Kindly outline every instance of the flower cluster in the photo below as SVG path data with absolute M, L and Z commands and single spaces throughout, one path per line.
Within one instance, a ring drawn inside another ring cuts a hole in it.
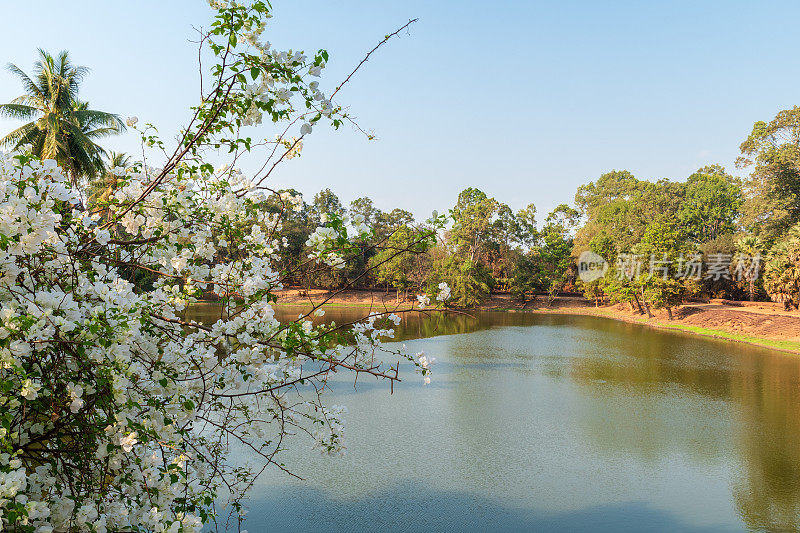
M 451 297 L 451 289 L 445 281 L 438 284 L 438 292 L 435 297 L 435 300 L 439 302 L 445 302 Z M 431 296 L 425 294 L 417 295 L 418 307 L 421 311 L 425 309 L 431 304 Z
M 362 217 L 356 216 L 351 220 L 346 216 L 340 217 L 335 214 L 322 213 L 321 220 L 326 226 L 318 227 L 308 238 L 305 244 L 312 250 L 307 256 L 334 268 L 340 269 L 345 266 L 345 258 L 348 253 L 356 251 L 356 243 L 370 234 L 371 230 L 363 221 Z
M 269 4 L 255 0 L 248 3 L 212 1 L 216 19 L 202 40 L 218 60 L 211 71 L 214 82 L 196 109 L 173 154 L 157 169 L 151 160 L 112 170 L 113 185 L 89 205 L 54 161 L 40 161 L 26 154 L 0 154 L 0 528 L 21 531 L 200 531 L 228 501 L 232 513 L 240 517 L 241 501 L 261 469 L 246 468 L 229 454 L 232 443 L 274 468 L 288 468 L 274 458 L 292 435 L 312 435 L 316 447 L 328 454 L 341 454 L 344 446 L 344 408 L 324 405 L 322 395 L 330 372 L 344 371 L 397 381 L 397 362 L 406 360 L 427 371 L 425 362 L 382 346 L 381 339 L 392 338 L 399 317 L 370 316 L 345 332 L 334 324 L 316 326 L 303 316 L 292 322 L 278 322 L 272 306 L 287 274 L 274 265 L 287 240 L 282 233 L 285 214 L 304 207 L 299 195 L 271 192 L 260 184 L 268 174 L 246 177 L 232 165 L 216 169 L 202 160 L 204 150 L 225 147 L 232 152 L 250 151 L 253 141 L 238 130 L 262 122 L 300 124 L 301 137 L 324 117 L 336 128 L 344 118 L 316 82 L 329 57 L 323 50 L 309 58 L 303 52 L 277 51 L 261 40 Z M 370 232 L 361 220 L 348 221 L 332 215 L 308 242 L 315 259 L 338 266 L 357 240 Z M 220 317 L 212 325 L 187 320 L 186 308 L 208 293 L 219 298 Z M 300 154 L 300 138 L 281 137 L 269 145 L 286 149 L 273 164 Z M 167 153 L 150 123 L 140 130 L 143 145 Z M 135 129 L 139 121 L 134 116 L 126 122 Z
M 380 376 L 381 338 L 392 338 L 399 316 L 371 316 L 353 328 L 354 343 L 335 347 L 334 326 L 314 326 L 307 320 L 279 324 L 272 309 L 273 291 L 281 287 L 281 276 L 270 267 L 282 245 L 280 217 L 265 209 L 266 198 L 257 191 L 239 195 L 244 183 L 238 173 L 170 176 L 169 186 L 154 187 L 144 201 L 137 201 L 148 186 L 148 175 L 135 168 L 119 173 L 119 187 L 109 196 L 107 212 L 114 214 L 116 223 L 81 209 L 61 170 L 50 161 L 40 162 L 24 155 L 0 155 L 0 319 L 0 419 L 0 510 L 5 523 L 45 530 L 81 529 L 98 531 L 121 529 L 196 531 L 208 518 L 221 486 L 235 496 L 252 482 L 252 475 L 229 463 L 226 443 L 236 439 L 269 463 L 291 428 L 308 425 L 318 448 L 333 455 L 343 452 L 343 409 L 325 406 L 315 392 L 337 366 Z M 221 295 L 224 314 L 212 326 L 185 321 L 182 311 L 205 290 Z M 346 239 L 346 233 L 321 228 L 321 241 Z M 142 272 L 151 276 L 146 284 L 140 282 Z

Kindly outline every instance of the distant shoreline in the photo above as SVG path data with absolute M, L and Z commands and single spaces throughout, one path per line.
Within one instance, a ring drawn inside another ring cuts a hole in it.
M 548 306 L 547 297 L 541 297 L 524 305 L 511 299 L 508 295 L 493 295 L 483 305 L 471 310 L 486 311 L 562 314 L 601 317 L 663 329 L 748 344 L 800 355 L 800 312 L 784 312 L 781 305 L 770 302 L 725 302 L 717 299 L 707 303 L 688 303 L 673 309 L 674 320 L 669 320 L 664 310 L 654 310 L 652 318 L 634 313 L 627 304 L 610 305 L 597 307 L 583 297 L 567 296 L 556 297 Z M 417 309 L 415 297 L 397 301 L 395 291 L 346 291 L 333 295 L 324 290 L 312 290 L 302 295 L 297 289 L 279 292 L 277 305 L 283 307 L 310 307 L 328 299 L 324 306 L 328 308 L 356 308 L 386 311 L 405 311 Z

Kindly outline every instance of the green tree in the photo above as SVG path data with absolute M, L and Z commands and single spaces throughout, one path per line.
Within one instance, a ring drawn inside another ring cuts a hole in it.
M 679 280 L 669 277 L 665 277 L 659 274 L 646 274 L 639 279 L 640 283 L 643 289 L 643 296 L 646 301 L 655 308 L 662 308 L 666 310 L 670 320 L 674 319 L 673 318 L 672 308 L 681 304 L 686 296 L 686 289 L 683 283 Z
M 453 220 L 453 226 L 450 232 L 450 239 L 457 252 L 474 263 L 478 260 L 484 249 L 483 245 L 490 236 L 493 220 L 499 207 L 497 201 L 489 197 L 483 192 L 475 188 L 467 188 L 460 193 L 456 204 L 451 211 L 451 216 Z
M 320 191 L 314 196 L 312 205 L 313 211 L 313 219 L 319 226 L 321 223 L 322 215 L 335 215 L 341 218 L 345 215 L 346 211 L 339 198 L 329 187 Z
M 524 302 L 528 301 L 528 296 L 537 291 L 542 291 L 544 287 L 541 277 L 541 270 L 536 262 L 530 253 L 521 255 L 514 265 L 512 273 L 512 278 L 510 282 L 510 290 L 512 298 Z
M 547 215 L 543 228 L 537 232 L 536 244 L 523 256 L 518 260 L 513 272 L 511 283 L 512 297 L 524 300 L 529 293 L 536 291 L 547 291 L 552 298 L 558 292 L 564 289 L 565 285 L 574 278 L 574 262 L 571 256 L 573 245 L 571 233 L 578 220 L 579 212 L 563 204 Z
M 747 198 L 742 208 L 742 223 L 766 242 L 772 242 L 791 227 L 800 221 L 800 107 L 796 106 L 791 109 L 780 111 L 770 123 L 760 121 L 755 123 L 752 131 L 740 147 L 742 155 L 737 161 L 737 166 L 744 168 L 752 167 L 752 172 L 746 183 Z
M 697 251 L 701 253 L 704 261 L 707 264 L 727 258 L 733 258 L 737 252 L 736 243 L 736 236 L 732 233 L 724 233 L 716 237 L 697 246 Z M 741 290 L 730 276 L 717 278 L 706 276 L 699 281 L 699 291 L 713 298 L 739 299 L 743 297 Z
M 77 183 L 80 176 L 93 177 L 102 170 L 102 163 L 105 152 L 95 141 L 100 138 L 119 133 L 125 126 L 117 115 L 90 109 L 86 103 L 78 100 L 79 86 L 88 72 L 87 67 L 73 66 L 66 51 L 61 51 L 56 58 L 40 48 L 39 59 L 35 64 L 33 77 L 29 76 L 16 65 L 9 64 L 8 69 L 19 78 L 26 93 L 7 104 L 0 104 L 0 116 L 29 121 L 0 139 L 0 145 L 17 149 L 29 144 L 31 152 L 42 159 L 54 159 L 69 172 L 73 183 Z
M 559 204 L 552 212 L 548 214 L 545 220 L 545 225 L 555 229 L 557 227 L 563 236 L 571 235 L 580 222 L 580 212 L 566 204 Z
M 616 247 L 612 239 L 603 232 L 594 236 L 589 244 L 589 251 L 593 252 L 601 257 L 610 265 L 614 265 L 617 257 Z M 593 300 L 597 306 L 606 296 L 608 281 L 605 276 L 595 280 L 581 283 L 585 297 L 589 300 Z
M 414 215 L 408 211 L 399 208 L 395 208 L 390 213 L 381 212 L 378 216 L 374 228 L 376 238 L 377 242 L 382 240 L 400 227 L 413 225 L 414 221 Z
M 95 176 L 88 181 L 86 189 L 86 196 L 89 207 L 106 201 L 109 197 L 116 190 L 118 181 L 118 176 L 111 171 L 118 167 L 127 167 L 131 165 L 131 157 L 123 152 L 112 152 L 109 153 L 109 162 L 104 166 L 102 174 Z
M 382 212 L 374 206 L 373 201 L 367 197 L 361 197 L 352 201 L 350 205 L 350 212 L 351 216 L 360 216 L 367 225 L 372 226 L 380 219 Z
M 685 236 L 682 231 L 674 222 L 670 222 L 657 220 L 647 225 L 641 241 L 635 246 L 634 252 L 650 262 L 646 272 L 642 272 L 635 281 L 638 286 L 644 305 L 645 311 L 650 315 L 649 306 L 666 309 L 669 319 L 673 318 L 672 307 L 679 305 L 685 296 L 685 288 L 680 280 L 675 279 L 677 274 L 675 260 L 686 251 Z
M 589 250 L 599 255 L 605 259 L 607 263 L 612 265 L 616 262 L 617 256 L 617 252 L 616 245 L 611 237 L 604 233 L 599 233 L 593 237 L 589 243 Z
M 715 238 L 722 234 L 733 232 L 735 228 L 734 224 L 738 216 L 743 199 L 743 193 L 739 181 L 725 172 L 724 168 L 715 165 L 702 168 L 690 176 L 686 182 L 685 195 L 678 216 L 689 238 L 698 243 L 706 242 Z
M 397 298 L 400 299 L 400 291 L 407 291 L 412 288 L 423 289 L 422 272 L 426 261 L 421 256 L 425 253 L 430 245 L 429 231 L 404 225 L 396 229 L 388 238 L 386 243 L 379 252 L 370 259 L 370 267 L 374 269 L 374 275 L 376 282 L 387 287 L 391 286 L 397 290 Z
M 520 210 L 516 215 L 517 226 L 519 234 L 518 239 L 523 246 L 530 247 L 536 244 L 539 237 L 536 220 L 536 206 L 532 203 Z
M 575 197 L 575 204 L 587 223 L 575 235 L 576 253 L 586 249 L 589 243 L 595 235 L 603 233 L 609 236 L 615 244 L 618 252 L 630 252 L 633 246 L 640 241 L 648 224 L 654 220 L 668 220 L 676 218 L 684 193 L 684 185 L 663 180 L 656 183 L 639 180 L 627 171 L 614 171 L 604 174 L 596 181 L 579 187 Z
M 507 288 L 511 274 L 519 254 L 515 247 L 521 243 L 521 237 L 520 226 L 513 211 L 507 204 L 498 203 L 496 215 L 491 224 L 484 246 L 484 259 L 498 285 L 504 290 Z
M 609 303 L 613 304 L 627 302 L 630 304 L 632 309 L 639 312 L 639 314 L 644 314 L 642 303 L 639 297 L 637 285 L 626 273 L 619 271 L 615 266 L 610 268 L 606 276 L 601 279 L 601 286 L 604 293 L 608 298 Z
M 438 266 L 436 274 L 429 283 L 430 287 L 428 292 L 433 293 L 437 292 L 436 285 L 441 281 L 445 281 L 451 289 L 451 296 L 449 303 L 457 307 L 469 308 L 479 305 L 491 292 L 493 280 L 487 268 L 483 265 L 468 258 L 451 255 L 444 258 Z
M 319 265 L 312 265 L 308 260 L 305 243 L 316 227 L 316 223 L 312 216 L 311 208 L 302 198 L 302 194 L 294 189 L 283 189 L 274 192 L 267 200 L 265 210 L 270 213 L 276 214 L 280 213 L 282 234 L 285 239 L 285 245 L 279 248 L 277 252 L 276 264 L 284 271 L 288 273 L 287 284 L 297 284 L 308 287 L 314 271 L 323 268 Z M 292 208 L 281 196 L 287 193 L 300 199 L 297 209 Z M 263 228 L 267 233 L 271 228 Z

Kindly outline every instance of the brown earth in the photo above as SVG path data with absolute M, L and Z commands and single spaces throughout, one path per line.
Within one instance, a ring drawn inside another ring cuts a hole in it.
M 782 304 L 767 302 L 731 302 L 724 300 L 712 300 L 706 303 L 688 303 L 673 309 L 674 319 L 670 321 L 665 310 L 653 310 L 653 319 L 636 313 L 626 304 L 595 307 L 593 303 L 581 297 L 573 296 L 558 296 L 550 303 L 545 295 L 523 304 L 514 301 L 508 295 L 498 294 L 490 297 L 479 309 L 515 312 L 541 312 L 594 315 L 659 327 L 688 330 L 699 328 L 712 331 L 694 332 L 707 335 L 722 336 L 743 342 L 759 344 L 759 340 L 784 342 L 779 348 L 800 354 L 800 311 L 784 311 Z M 398 299 L 395 292 L 352 290 L 332 293 L 324 290 L 300 291 L 294 289 L 278 292 L 278 305 L 317 305 L 323 303 L 336 306 L 370 307 L 374 309 L 389 310 L 410 309 L 416 306 L 416 297 L 412 295 Z M 774 343 L 763 343 L 776 347 Z

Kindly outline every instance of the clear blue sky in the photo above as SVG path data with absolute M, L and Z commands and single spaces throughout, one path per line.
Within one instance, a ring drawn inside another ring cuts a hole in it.
M 329 134 L 318 127 L 305 145 L 304 155 L 283 168 L 273 185 L 295 187 L 308 196 L 329 186 L 346 202 L 366 194 L 382 209 L 407 208 L 420 217 L 452 206 L 460 189 L 473 185 L 517 209 L 534 202 L 542 218 L 554 205 L 573 200 L 575 188 L 612 169 L 628 169 L 642 179 L 683 179 L 700 166 L 717 162 L 732 170 L 739 146 L 757 120 L 769 120 L 777 111 L 800 103 L 800 31 L 800 2 L 535 2 L 417 1 L 274 1 L 275 17 L 265 35 L 276 47 L 315 50 L 325 46 L 333 55 L 325 78 L 330 89 L 381 36 L 414 17 L 421 18 L 408 34 L 390 43 L 371 60 L 340 98 L 365 127 L 374 129 L 380 139 L 371 143 L 349 130 Z M 75 62 L 93 69 L 80 94 L 95 107 L 159 124 L 168 138 L 198 94 L 193 25 L 206 25 L 211 11 L 202 0 L 123 1 L 46 1 L 4 4 L 0 30 L 0 63 L 13 62 L 29 72 L 38 46 L 53 51 L 68 49 Z M 0 74 L 0 101 L 8 101 L 22 92 L 19 82 L 4 70 Z M 134 134 L 108 141 L 110 149 L 136 151 Z M 0 134 L 9 130 L 15 123 L 0 120 Z M 275 133 L 263 127 L 260 133 L 269 138 Z

